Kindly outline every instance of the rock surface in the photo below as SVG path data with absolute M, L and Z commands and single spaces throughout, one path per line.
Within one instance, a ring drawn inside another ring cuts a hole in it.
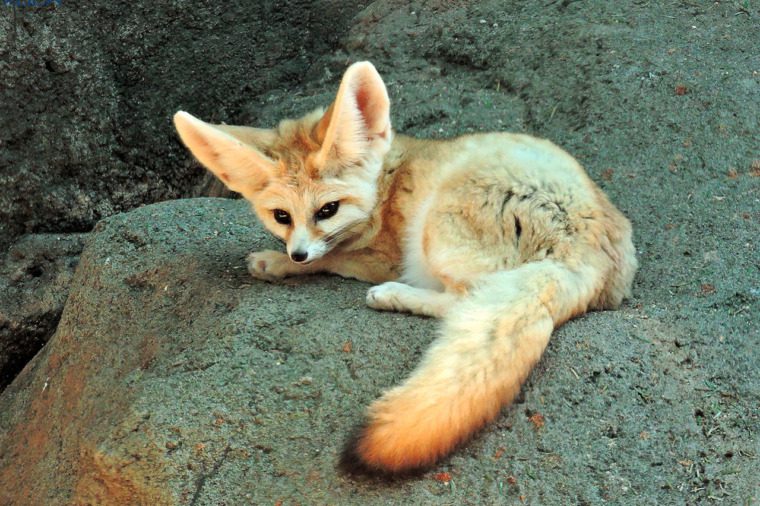
M 169 2 L 105 2 L 84 6 L 71 2 L 49 2 L 50 7 L 13 7 L 4 3 L 0 8 L 0 114 L 0 251 L 23 233 L 88 231 L 100 218 L 150 202 L 196 194 L 203 172 L 188 158 L 172 130 L 171 115 L 181 107 L 211 120 L 238 121 L 241 105 L 271 89 L 281 87 L 294 88 L 310 70 L 315 58 L 333 48 L 353 15 L 361 8 L 359 4 L 316 0 L 306 9 L 302 2 L 203 2 L 192 6 Z
M 193 199 L 153 205 L 107 219 L 97 227 L 82 255 L 56 335 L 0 397 L 0 504 L 272 504 L 279 500 L 304 504 L 476 503 L 520 500 L 545 504 L 566 504 L 568 497 L 591 503 L 693 502 L 721 492 L 744 502 L 756 499 L 757 427 L 756 352 L 737 330 L 726 329 L 721 336 L 711 334 L 710 323 L 680 320 L 669 305 L 652 302 L 631 304 L 619 311 L 590 314 L 561 328 L 524 390 L 524 397 L 472 442 L 435 470 L 419 478 L 392 484 L 350 479 L 334 468 L 342 444 L 370 400 L 406 375 L 434 335 L 434 320 L 373 311 L 363 306 L 365 284 L 329 276 L 303 277 L 271 285 L 248 278 L 243 265 L 247 251 L 277 246 L 254 222 L 245 202 L 218 199 Z
M 0 392 L 7 386 L 26 363 L 39 351 L 55 330 L 67 297 L 70 283 L 86 238 L 86 234 L 37 234 L 24 237 L 13 245 L 8 252 L 4 263 L 0 265 Z

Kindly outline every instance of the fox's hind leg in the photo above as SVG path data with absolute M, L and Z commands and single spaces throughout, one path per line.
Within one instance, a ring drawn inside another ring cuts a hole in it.
M 414 287 L 403 283 L 390 281 L 373 287 L 367 293 L 366 302 L 369 307 L 380 310 L 406 312 L 439 318 L 446 314 L 448 310 L 459 298 L 458 294 L 447 292 L 441 292 L 434 290 Z

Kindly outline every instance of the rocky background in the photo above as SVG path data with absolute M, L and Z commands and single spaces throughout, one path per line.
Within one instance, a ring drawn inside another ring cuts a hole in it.
M 0 417 L 0 504 L 371 504 L 376 503 L 493 504 L 756 504 L 759 499 L 760 307 L 760 5 L 753 0 L 710 2 L 455 1 L 425 2 L 113 2 L 98 4 L 65 1 L 44 8 L 0 5 L 0 250 L 0 390 Z M 249 280 L 242 265 L 246 251 L 274 245 L 255 223 L 243 202 L 218 199 L 178 199 L 215 193 L 204 174 L 177 141 L 169 118 L 179 108 L 210 121 L 267 126 L 330 102 L 346 65 L 364 58 L 373 61 L 389 86 L 394 126 L 405 133 L 437 138 L 475 131 L 510 129 L 550 138 L 574 153 L 633 223 L 641 265 L 633 299 L 621 311 L 589 314 L 560 328 L 518 402 L 468 446 L 421 478 L 388 484 L 341 476 L 333 467 L 341 444 L 369 401 L 405 376 L 434 336 L 434 320 L 375 312 L 363 307 L 364 284 L 321 275 L 272 285 Z

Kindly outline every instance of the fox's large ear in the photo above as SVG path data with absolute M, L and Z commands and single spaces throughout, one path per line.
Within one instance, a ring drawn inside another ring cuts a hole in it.
M 276 141 L 278 136 L 274 130 L 251 127 L 222 124 L 215 124 L 214 127 L 219 130 L 232 136 L 246 144 L 255 148 L 260 151 L 270 148 Z
M 382 157 L 389 149 L 391 140 L 390 103 L 386 88 L 380 76 L 373 65 L 368 62 L 359 62 L 350 66 L 345 73 L 340 85 L 335 101 L 325 114 L 317 128 L 325 133 L 321 148 L 315 160 L 318 167 L 324 168 L 329 161 L 334 160 L 343 165 L 355 163 L 372 154 Z
M 263 188 L 274 174 L 276 166 L 273 161 L 254 147 L 257 143 L 266 141 L 266 131 L 242 127 L 214 126 L 204 122 L 183 111 L 179 111 L 174 116 L 174 124 L 183 142 L 198 160 L 221 180 L 230 190 L 240 193 L 247 198 Z M 256 136 L 246 142 L 246 136 Z

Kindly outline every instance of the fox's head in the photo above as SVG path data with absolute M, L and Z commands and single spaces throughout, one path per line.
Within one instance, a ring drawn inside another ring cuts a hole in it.
M 385 85 L 373 65 L 368 62 L 360 62 L 349 67 L 343 77 L 335 101 L 325 112 L 318 110 L 298 120 L 283 120 L 275 130 L 208 124 L 183 111 L 177 112 L 174 117 L 175 126 L 182 140 L 199 161 L 212 172 L 230 189 L 241 194 L 251 202 L 256 213 L 267 229 L 286 242 L 289 256 L 294 262 L 307 263 L 322 257 L 334 247 L 352 236 L 369 218 L 377 202 L 377 180 L 381 171 L 383 158 L 390 148 L 392 135 L 389 112 L 389 100 Z

